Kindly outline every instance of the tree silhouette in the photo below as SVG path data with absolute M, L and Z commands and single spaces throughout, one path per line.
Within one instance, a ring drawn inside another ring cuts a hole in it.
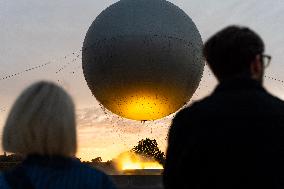
M 132 150 L 133 152 L 148 158 L 152 158 L 158 162 L 162 165 L 164 165 L 165 160 L 165 156 L 164 152 L 161 151 L 158 147 L 158 145 L 155 139 L 152 140 L 148 138 L 147 138 L 139 141 L 137 146 L 134 146 Z
M 92 163 L 101 163 L 102 162 L 102 158 L 101 157 L 97 157 L 97 158 L 91 160 Z

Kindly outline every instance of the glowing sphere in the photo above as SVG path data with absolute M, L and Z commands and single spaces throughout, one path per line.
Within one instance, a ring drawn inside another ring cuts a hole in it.
M 188 102 L 194 93 L 198 86 L 203 72 L 204 64 L 202 56 L 202 39 L 195 25 L 188 15 L 176 6 L 171 3 L 164 0 L 121 0 L 103 11 L 95 20 L 90 27 L 85 38 L 82 52 L 83 70 L 86 81 L 91 91 L 96 98 L 105 108 L 118 115 L 127 118 L 135 120 L 154 120 L 162 118 L 175 112 Z

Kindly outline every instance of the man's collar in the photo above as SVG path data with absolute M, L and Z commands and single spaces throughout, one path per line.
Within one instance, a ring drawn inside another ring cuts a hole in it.
M 232 90 L 260 90 L 265 91 L 265 90 L 261 84 L 261 83 L 253 79 L 249 78 L 233 78 L 225 81 L 223 81 L 216 87 L 215 92 L 218 92 Z

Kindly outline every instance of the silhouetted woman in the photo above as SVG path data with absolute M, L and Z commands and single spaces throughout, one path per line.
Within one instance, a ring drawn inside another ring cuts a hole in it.
M 38 189 L 51 188 L 55 189 L 70 188 L 82 188 L 86 189 L 90 188 L 99 189 L 111 189 L 115 188 L 113 184 L 108 177 L 103 173 L 83 164 L 74 158 L 75 156 L 77 144 L 76 137 L 76 124 L 74 110 L 74 106 L 71 98 L 63 89 L 52 83 L 46 82 L 39 82 L 27 88 L 18 98 L 13 106 L 5 124 L 3 134 L 3 149 L 6 151 L 23 155 L 25 159 L 22 163 L 11 170 L 0 175 L 0 188 L 34 188 Z

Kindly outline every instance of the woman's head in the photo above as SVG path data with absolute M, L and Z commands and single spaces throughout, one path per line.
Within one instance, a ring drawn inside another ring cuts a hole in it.
M 22 93 L 17 99 L 10 112 L 4 127 L 2 144 L 5 151 L 22 154 L 24 155 L 35 154 L 53 156 L 53 155 L 70 156 L 75 155 L 77 146 L 76 137 L 76 125 L 74 109 L 74 105 L 70 96 L 60 87 L 52 83 L 43 81 L 34 84 L 27 88 Z

